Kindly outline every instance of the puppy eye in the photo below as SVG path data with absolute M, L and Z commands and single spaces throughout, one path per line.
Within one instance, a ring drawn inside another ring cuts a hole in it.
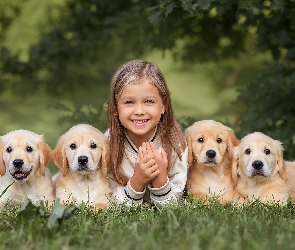
M 199 138 L 198 141 L 199 142 L 204 142 L 204 139 L 203 138 Z
M 27 152 L 32 152 L 33 151 L 32 147 L 28 146 L 26 149 Z
M 74 143 L 73 142 L 70 146 L 71 149 L 74 150 L 77 148 L 76 144 Z
M 12 148 L 11 147 L 7 147 L 6 152 L 8 153 L 12 152 Z
M 94 143 L 92 143 L 90 147 L 93 149 L 97 148 L 97 145 Z
M 221 138 L 217 138 L 217 143 L 221 143 L 222 141 L 222 139 Z
M 266 155 L 269 155 L 270 154 L 270 150 L 269 149 L 265 149 L 265 151 L 264 151 Z
M 246 149 L 245 152 L 245 154 L 250 154 L 251 153 L 250 149 Z

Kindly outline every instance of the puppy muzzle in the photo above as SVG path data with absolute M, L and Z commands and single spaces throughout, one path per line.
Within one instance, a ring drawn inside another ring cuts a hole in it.
M 263 170 L 264 165 L 262 161 L 258 160 L 255 160 L 252 164 L 252 176 L 262 176 L 266 175 L 264 173 L 264 168 Z
M 210 150 L 206 151 L 206 160 L 205 164 L 210 165 L 216 164 L 216 151 L 214 150 Z
M 14 171 L 10 173 L 15 180 L 18 181 L 22 181 L 26 179 L 30 174 L 32 170 L 31 168 L 29 171 L 25 171 L 23 168 L 24 164 L 24 161 L 21 159 L 16 159 L 12 162 L 13 168 L 14 166 Z
M 86 156 L 79 156 L 78 159 L 78 168 L 77 170 L 82 172 L 85 171 L 89 171 L 88 164 L 88 157 Z

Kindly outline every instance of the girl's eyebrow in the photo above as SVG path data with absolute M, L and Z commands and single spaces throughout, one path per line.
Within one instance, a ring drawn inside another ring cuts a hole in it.
M 124 96 L 119 98 L 123 100 L 126 99 L 130 99 L 136 97 L 132 95 L 128 96 Z M 151 98 L 156 98 L 156 96 L 154 95 L 148 95 L 143 97 L 146 99 Z

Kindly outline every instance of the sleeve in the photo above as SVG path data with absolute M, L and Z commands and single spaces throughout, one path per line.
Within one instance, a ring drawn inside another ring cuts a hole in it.
M 137 192 L 132 188 L 130 184 L 130 179 L 128 182 L 126 186 L 122 186 L 110 177 L 109 180 L 111 189 L 113 190 L 112 199 L 113 201 L 118 204 L 123 204 L 127 207 L 135 206 L 139 204 L 142 204 L 143 200 L 143 197 L 146 191 L 146 187 L 142 192 Z
M 177 204 L 182 194 L 186 184 L 187 179 L 188 163 L 188 150 L 187 147 L 182 156 L 181 160 L 177 157 L 174 164 L 169 171 L 167 181 L 165 185 L 159 188 L 153 188 L 149 185 L 150 194 L 151 202 L 155 204 L 159 208 L 166 206 L 170 204 Z

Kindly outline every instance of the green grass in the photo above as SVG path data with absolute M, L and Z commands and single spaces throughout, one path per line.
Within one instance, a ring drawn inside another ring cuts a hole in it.
M 295 222 L 294 218 L 295 207 L 291 203 L 283 207 L 272 205 L 266 205 L 259 202 L 250 203 L 241 208 L 230 205 L 225 206 L 216 201 L 211 201 L 208 205 L 204 205 L 202 201 L 189 201 L 163 209 L 150 208 L 146 209 L 136 208 L 127 210 L 120 206 L 114 206 L 107 209 L 94 212 L 87 208 L 76 210 L 71 217 L 62 220 L 49 230 L 46 226 L 48 218 L 44 217 L 37 213 L 19 215 L 16 210 L 1 212 L 0 227 L 1 249 L 116 249 L 124 250 L 129 249 L 251 249 L 295 249 Z

